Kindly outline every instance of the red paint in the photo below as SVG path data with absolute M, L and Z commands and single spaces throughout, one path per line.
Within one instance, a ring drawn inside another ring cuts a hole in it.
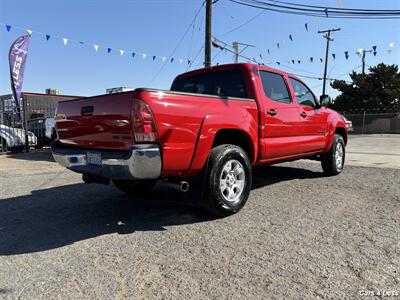
M 204 166 L 218 131 L 228 129 L 240 131 L 246 138 L 253 165 L 273 163 L 279 161 L 310 156 L 328 151 L 332 144 L 335 130 L 341 127 L 347 140 L 346 126 L 341 116 L 333 110 L 322 107 L 316 109 L 298 104 L 292 87 L 288 78 L 294 76 L 278 70 L 251 64 L 231 64 L 194 71 L 180 75 L 179 78 L 202 74 L 209 72 L 240 69 L 244 77 L 249 99 L 230 98 L 155 90 L 138 89 L 132 92 L 97 96 L 76 100 L 60 102 L 57 110 L 58 118 L 56 125 L 61 144 L 74 147 L 122 150 L 127 150 L 135 143 L 132 118 L 135 99 L 140 99 L 150 107 L 158 133 L 157 142 L 161 147 L 163 167 L 161 176 L 192 176 L 197 174 Z M 266 98 L 258 70 L 264 70 L 282 75 L 285 79 L 292 101 L 289 105 Z M 274 109 L 278 114 L 272 116 L 267 112 Z M 82 113 L 82 107 L 88 108 L 89 113 Z M 308 115 L 304 118 L 299 115 L 304 112 Z M 92 105 L 94 112 L 89 112 Z

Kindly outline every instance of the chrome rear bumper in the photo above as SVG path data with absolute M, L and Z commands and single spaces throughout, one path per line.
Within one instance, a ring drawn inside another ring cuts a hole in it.
M 89 149 L 73 148 L 60 146 L 58 142 L 52 142 L 51 148 L 54 159 L 61 165 L 77 173 L 89 174 L 114 179 L 155 179 L 160 176 L 162 166 L 160 150 L 158 145 L 154 144 L 145 144 L 133 146 L 129 152 L 96 151 L 101 154 L 101 163 L 94 165 L 88 163 L 87 153 L 95 151 L 94 149 Z

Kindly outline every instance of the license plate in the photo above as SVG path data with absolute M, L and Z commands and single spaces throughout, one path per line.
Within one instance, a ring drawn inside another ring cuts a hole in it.
M 100 152 L 88 152 L 86 153 L 87 163 L 89 165 L 93 165 L 100 166 L 102 165 L 102 161 L 101 154 Z

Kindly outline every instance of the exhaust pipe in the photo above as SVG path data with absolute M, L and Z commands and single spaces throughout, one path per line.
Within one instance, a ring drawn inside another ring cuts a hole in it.
M 177 190 L 183 192 L 188 192 L 190 187 L 188 182 L 186 181 L 181 181 L 179 182 L 168 182 L 168 185 Z

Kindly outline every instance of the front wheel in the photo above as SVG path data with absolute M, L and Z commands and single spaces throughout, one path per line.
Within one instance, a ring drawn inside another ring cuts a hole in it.
M 131 180 L 121 180 L 113 179 L 113 184 L 121 191 L 128 194 L 133 195 L 143 195 L 151 191 L 155 185 L 157 181 L 155 180 L 145 180 L 141 181 Z
M 250 193 L 252 181 L 252 167 L 247 155 L 240 147 L 233 145 L 222 145 L 212 149 L 210 153 L 209 162 L 209 166 L 207 174 L 206 187 L 204 198 L 202 202 L 203 207 L 210 212 L 219 216 L 228 216 L 237 212 L 245 205 Z
M 333 176 L 341 173 L 344 167 L 345 157 L 345 144 L 342 136 L 338 134 L 335 134 L 333 143 L 332 147 L 330 151 L 322 155 L 321 159 L 321 163 L 324 173 L 329 176 Z

